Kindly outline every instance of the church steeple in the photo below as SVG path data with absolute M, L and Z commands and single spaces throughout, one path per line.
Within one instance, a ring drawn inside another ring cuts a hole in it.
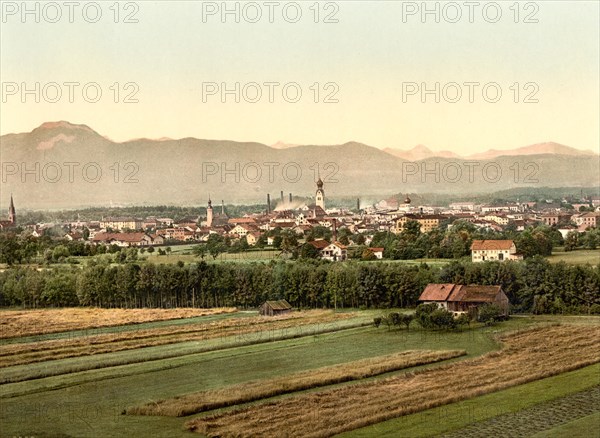
M 207 213 L 206 226 L 210 228 L 212 226 L 213 218 L 213 212 L 212 203 L 209 195 L 207 210 Z
M 14 205 L 12 193 L 11 194 L 10 203 L 8 211 L 8 218 L 12 225 L 13 223 L 13 226 L 16 222 L 16 213 Z
M 315 204 L 325 210 L 325 198 L 323 186 L 323 182 L 319 176 L 319 178 L 317 182 L 316 181 L 317 187 L 315 199 Z

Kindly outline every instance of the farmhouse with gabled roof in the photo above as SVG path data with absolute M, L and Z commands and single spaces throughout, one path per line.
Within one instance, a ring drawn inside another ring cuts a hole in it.
M 440 284 L 428 284 L 418 300 L 424 304 L 434 303 L 441 307 L 453 312 L 465 312 L 476 311 L 479 306 L 486 304 L 496 304 L 502 311 L 504 315 L 507 315 L 509 310 L 509 301 L 507 296 L 499 285 L 474 285 Z

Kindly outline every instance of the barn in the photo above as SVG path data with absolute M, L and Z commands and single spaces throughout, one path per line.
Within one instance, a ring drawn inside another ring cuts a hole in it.
M 275 316 L 284 314 L 292 312 L 292 306 L 285 300 L 277 300 L 275 301 L 267 301 L 261 305 L 259 311 L 260 315 L 267 316 Z
M 476 312 L 478 307 L 485 304 L 496 304 L 502 311 L 503 315 L 508 315 L 509 309 L 509 301 L 501 286 L 495 285 L 488 286 L 480 285 L 433 284 L 428 284 L 418 300 L 423 303 L 434 303 L 452 312 Z

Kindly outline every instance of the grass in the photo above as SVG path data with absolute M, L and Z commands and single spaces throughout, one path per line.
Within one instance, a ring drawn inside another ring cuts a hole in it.
M 380 356 L 283 376 L 278 378 L 252 381 L 237 385 L 230 386 L 217 390 L 200 392 L 158 401 L 127 409 L 126 414 L 137 415 L 186 416 L 206 411 L 240 404 L 289 393 L 345 382 L 363 379 L 407 368 L 441 361 L 466 355 L 465 350 L 443 351 L 412 350 L 385 356 Z
M 361 261 L 361 263 L 390 263 L 397 264 L 416 265 L 420 265 L 423 263 L 427 264 L 427 265 L 440 267 L 449 264 L 456 259 L 450 259 L 428 258 L 423 258 L 421 259 L 415 259 L 399 260 L 387 259 L 367 261 Z
M 416 349 L 441 350 L 465 349 L 468 355 L 450 360 L 446 363 L 463 363 L 465 358 L 474 358 L 501 348 L 495 336 L 506 331 L 553 323 L 557 317 L 518 317 L 493 327 L 476 328 L 459 332 L 436 332 L 417 330 L 390 330 L 371 327 L 347 328 L 354 324 L 368 322 L 382 311 L 364 311 L 356 317 L 327 324 L 317 324 L 275 332 L 266 332 L 142 348 L 112 353 L 50 361 L 6 368 L 1 372 L 42 373 L 46 370 L 61 369 L 65 374 L 0 385 L 0 422 L 3 436 L 75 436 L 79 437 L 116 436 L 188 437 L 197 436 L 184 429 L 186 419 L 177 417 L 120 415 L 125 408 L 196 392 L 213 391 L 258 380 L 282 379 L 293 374 Z M 559 392 L 574 391 L 599 379 L 600 364 L 508 389 L 510 396 L 494 398 L 503 391 L 379 423 L 370 427 L 379 426 L 382 432 L 390 424 L 411 419 L 415 426 L 406 423 L 400 428 L 405 436 L 419 436 L 403 430 L 423 429 L 423 436 L 431 436 L 438 424 L 431 421 L 429 414 L 439 409 L 446 412 L 465 403 L 478 407 L 492 406 L 515 405 L 515 400 L 560 396 Z M 136 325 L 91 329 L 94 333 L 123 332 L 134 334 L 141 328 L 145 329 L 202 322 L 191 319 L 147 323 Z M 362 380 L 336 384 L 336 388 L 359 387 L 365 383 L 389 379 L 390 373 Z M 440 364 L 426 364 L 400 371 L 413 373 L 438 368 Z M 576 319 L 585 330 L 599 320 L 582 317 Z M 238 313 L 203 317 L 216 321 L 238 317 Z M 270 401 L 296 399 L 298 392 L 274 397 Z M 61 339 L 64 332 L 39 336 L 44 339 Z M 389 437 L 398 436 L 398 426 L 391 427 Z M 444 419 L 443 425 L 453 424 L 455 415 Z M 321 393 L 321 387 L 301 394 Z M 276 340 L 287 334 L 301 337 Z M 74 340 L 82 332 L 68 332 Z M 364 436 L 380 436 L 372 431 Z M 370 428 L 354 430 L 357 434 Z M 224 408 L 216 412 L 225 412 L 232 408 Z M 324 329 L 334 330 L 325 334 Z M 572 321 L 566 317 L 560 321 Z M 118 365 L 119 361 L 129 364 Z
M 472 424 L 488 420 L 505 414 L 519 412 L 530 407 L 583 391 L 597 384 L 600 373 L 600 363 L 577 370 L 503 390 L 482 396 L 408 415 L 347 432 L 339 435 L 339 438 L 369 438 L 375 436 L 382 438 L 396 438 L 400 429 L 404 436 L 415 438 L 424 438 L 448 433 L 457 432 Z M 596 428 L 589 428 L 587 432 L 586 438 L 590 436 L 589 431 Z
M 592 436 L 594 429 L 597 433 L 600 429 L 600 412 L 575 420 L 553 428 L 549 430 L 540 432 L 533 435 L 529 438 L 560 438 L 564 437 L 575 438 L 589 438 Z
M 193 317 L 235 312 L 238 310 L 233 308 L 200 309 L 196 308 L 158 309 L 114 309 L 92 308 L 60 308 L 56 309 L 24 310 L 5 310 L 1 312 L 0 329 L 0 338 L 10 338 L 101 327 L 113 326 Z
M 236 262 L 255 262 L 275 260 L 284 260 L 280 255 L 280 251 L 276 250 L 254 250 L 238 253 L 222 253 L 215 259 L 211 256 L 207 254 L 204 259 L 207 263 Z M 151 255 L 147 253 L 143 256 L 148 262 L 160 264 L 172 264 L 181 261 L 186 264 L 201 262 L 201 258 L 191 254 L 191 247 L 196 245 L 185 245 L 181 247 L 174 246 L 171 255 L 163 255 L 159 256 L 156 251 Z
M 600 361 L 600 333 L 594 327 L 573 326 L 540 327 L 503 338 L 505 345 L 501 351 L 492 352 L 478 358 L 379 381 L 307 394 L 219 414 L 197 418 L 186 423 L 187 429 L 211 436 L 277 436 L 282 429 L 294 436 L 324 437 L 387 420 L 396 417 L 459 401 L 580 368 Z
M 50 367 L 48 361 L 8 367 L 4 369 L 0 378 L 0 384 L 23 382 L 27 380 L 39 379 L 66 374 L 152 361 L 164 364 L 166 359 L 178 359 L 184 356 L 219 350 L 226 350 L 250 345 L 277 342 L 283 340 L 317 336 L 323 334 L 351 329 L 371 324 L 359 319 L 347 319 L 343 320 L 314 324 L 298 325 L 276 329 L 272 328 L 265 330 L 238 333 L 230 336 L 220 337 L 198 341 L 181 342 L 173 344 L 163 345 L 109 353 L 53 360 Z M 0 386 L 0 397 L 4 392 L 4 387 Z
M 566 252 L 560 249 L 554 249 L 552 255 L 546 258 L 552 263 L 557 263 L 563 261 L 568 264 L 590 264 L 595 265 L 600 263 L 600 249 L 594 250 L 586 250 L 582 249 L 573 251 Z
M 124 408 L 156 400 L 169 398 L 188 393 L 221 388 L 254 380 L 275 378 L 298 372 L 414 349 L 448 350 L 465 349 L 471 358 L 500 347 L 492 337 L 493 331 L 525 326 L 531 322 L 526 318 L 519 318 L 494 328 L 451 333 L 391 331 L 366 327 L 321 334 L 310 334 L 313 328 L 299 338 L 241 346 L 230 344 L 228 348 L 159 360 L 92 370 L 2 385 L 0 389 L 2 436 L 61 436 L 93 437 L 128 436 L 179 437 L 197 436 L 183 429 L 184 419 L 169 417 L 120 415 Z M 128 355 L 138 354 L 142 357 L 152 348 L 123 352 Z M 156 347 L 157 354 L 166 349 L 176 349 L 176 345 Z M 65 359 L 65 368 L 83 358 Z M 373 312 L 364 312 L 364 320 L 372 319 Z M 335 324 L 339 325 L 356 321 L 352 319 Z M 85 359 L 97 361 L 101 358 L 93 356 Z M 419 370 L 436 364 L 415 367 Z
M 203 341 L 233 334 L 238 336 L 265 330 L 278 330 L 300 325 L 330 322 L 353 317 L 353 313 L 336 314 L 332 311 L 316 310 L 303 312 L 296 312 L 276 317 L 248 317 L 227 319 L 215 322 L 183 325 L 139 330 L 134 332 L 103 334 L 72 339 L 52 340 L 31 343 L 0 345 L 0 368 L 5 367 L 75 357 L 107 353 L 192 341 Z
M 512 436 L 530 436 L 540 431 L 549 430 L 576 419 L 585 417 L 600 411 L 600 383 L 592 388 L 519 410 L 518 412 L 506 413 L 485 421 L 480 421 L 456 431 L 442 435 L 443 438 L 474 438 L 484 436 L 500 436 L 504 431 L 510 430 Z

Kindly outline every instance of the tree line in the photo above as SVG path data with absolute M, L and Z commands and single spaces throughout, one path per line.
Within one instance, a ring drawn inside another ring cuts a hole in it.
M 159 265 L 129 261 L 116 265 L 105 260 L 90 259 L 84 266 L 45 269 L 17 266 L 0 273 L 0 306 L 44 307 L 59 306 L 85 306 L 137 308 L 208 307 L 235 306 L 241 308 L 255 308 L 268 299 L 286 299 L 297 308 L 372 308 L 413 307 L 417 305 L 419 296 L 428 283 L 443 283 L 501 285 L 510 300 L 513 311 L 541 313 L 600 313 L 600 266 L 584 265 L 551 264 L 542 257 L 536 256 L 521 262 L 496 262 L 474 263 L 458 260 L 443 266 L 416 265 L 388 262 L 361 262 L 351 261 L 340 263 L 311 260 L 244 263 L 207 263 L 203 261 L 186 265 L 182 263 Z

